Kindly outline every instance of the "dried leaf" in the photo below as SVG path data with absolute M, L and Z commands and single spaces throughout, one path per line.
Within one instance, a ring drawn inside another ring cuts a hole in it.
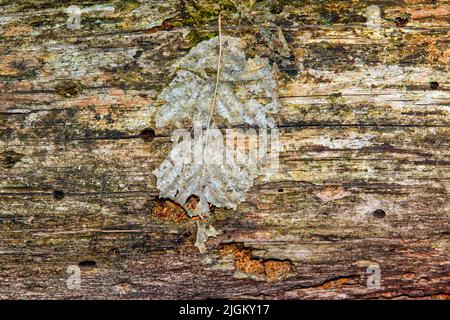
M 279 108 L 279 102 L 277 92 L 277 85 L 274 79 L 274 70 L 266 59 L 258 57 L 246 60 L 240 39 L 223 35 L 222 40 L 223 56 L 215 109 L 215 117 L 216 123 L 232 125 L 241 125 L 246 124 L 263 128 L 275 126 L 274 121 L 269 115 L 277 112 Z M 184 57 L 174 64 L 172 70 L 177 74 L 168 87 L 162 90 L 159 99 L 164 102 L 155 118 L 157 127 L 173 125 L 179 128 L 187 127 L 186 123 L 192 124 L 192 118 L 201 119 L 203 126 L 207 125 L 211 102 L 215 86 L 218 57 L 218 38 L 215 37 L 196 46 Z

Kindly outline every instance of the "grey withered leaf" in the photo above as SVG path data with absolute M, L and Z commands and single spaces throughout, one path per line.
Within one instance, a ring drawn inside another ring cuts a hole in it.
M 274 77 L 275 69 L 270 65 L 268 60 L 258 57 L 247 59 L 243 50 L 241 41 L 238 37 L 222 36 L 222 50 L 221 69 L 214 111 L 214 118 L 216 123 L 222 125 L 249 125 L 263 128 L 276 126 L 270 115 L 277 112 L 280 105 L 277 92 L 277 85 Z M 207 125 L 209 113 L 215 87 L 218 61 L 218 36 L 207 41 L 201 42 L 171 67 L 175 76 L 170 85 L 163 89 L 158 98 L 162 104 L 155 117 L 156 127 L 174 126 L 178 128 L 187 128 L 192 124 L 194 117 L 200 120 L 203 126 Z

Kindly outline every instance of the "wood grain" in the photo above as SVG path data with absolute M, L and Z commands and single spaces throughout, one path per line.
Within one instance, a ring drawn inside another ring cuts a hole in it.
M 246 44 L 246 54 L 267 57 L 280 67 L 279 85 L 282 107 L 276 118 L 282 145 L 279 173 L 268 178 L 260 176 L 237 211 L 215 208 L 209 221 L 221 234 L 207 242 L 208 251 L 201 255 L 194 246 L 196 226 L 177 206 L 159 199 L 153 172 L 171 149 L 170 128 L 158 130 L 152 142 L 141 138 L 141 130 L 152 127 L 158 92 L 171 81 L 170 66 L 204 38 L 215 34 L 218 8 L 213 1 L 172 0 L 158 1 L 77 1 L 83 10 L 80 30 L 67 30 L 65 9 L 73 2 L 52 0 L 20 1 L 1 0 L 0 11 L 0 298 L 159 299 L 247 298 L 280 299 L 448 299 L 450 294 L 449 155 L 449 58 L 449 1 L 406 0 L 402 1 L 237 1 L 254 21 L 252 25 L 226 0 L 222 5 L 223 33 L 240 37 Z M 291 59 L 283 59 L 270 49 L 258 33 L 260 26 L 273 30 L 280 26 L 293 54 Z M 381 7 L 381 27 L 377 30 L 366 28 L 366 10 L 369 3 Z M 66 287 L 68 265 L 81 267 L 81 290 L 71 290 Z M 382 288 L 368 289 L 366 269 L 370 265 L 380 265 Z

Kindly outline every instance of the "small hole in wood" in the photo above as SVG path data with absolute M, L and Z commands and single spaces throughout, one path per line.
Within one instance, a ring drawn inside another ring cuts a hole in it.
M 435 81 L 431 81 L 433 82 L 430 82 L 430 88 L 434 90 L 438 89 L 439 87 L 439 83 Z
M 278 191 L 279 192 L 284 192 L 284 189 L 283 188 L 279 188 Z
M 396 17 L 394 21 L 397 27 L 404 27 L 408 22 L 408 18 L 404 17 Z
M 90 260 L 85 260 L 80 262 L 78 263 L 80 264 L 78 264 L 80 268 L 95 268 L 96 266 L 96 261 Z
M 54 189 L 53 194 L 54 199 L 60 200 L 64 198 L 65 194 L 64 195 L 64 191 L 60 190 L 55 190 Z
M 376 210 L 372 213 L 374 217 L 379 219 L 383 219 L 386 215 L 385 211 L 381 209 L 378 209 Z
M 155 135 L 155 131 L 154 130 L 150 128 L 145 128 L 147 129 L 142 130 L 140 134 L 141 138 L 146 142 L 150 142 L 154 139 Z

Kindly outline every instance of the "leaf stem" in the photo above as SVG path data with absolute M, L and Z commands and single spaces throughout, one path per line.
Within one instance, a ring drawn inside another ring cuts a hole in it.
M 205 170 L 206 167 L 205 162 L 207 158 L 206 153 L 209 141 L 209 131 L 214 110 L 218 91 L 220 76 L 221 65 L 222 55 L 222 46 L 221 23 L 221 16 L 219 12 L 218 19 L 218 41 L 219 51 L 218 56 L 217 69 L 215 85 L 213 96 L 211 102 L 209 115 L 206 127 L 206 131 L 205 144 L 203 148 L 203 160 L 202 158 L 203 165 L 201 178 L 200 182 L 200 186 L 203 187 L 203 182 Z

